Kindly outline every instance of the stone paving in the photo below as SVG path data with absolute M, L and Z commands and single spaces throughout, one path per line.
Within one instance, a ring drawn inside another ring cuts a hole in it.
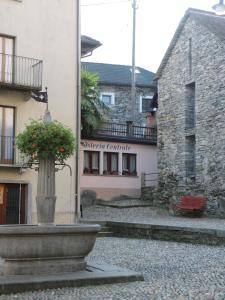
M 224 246 L 214 246 L 198 245 L 170 242 L 139 239 L 117 238 L 111 237 L 109 238 L 98 238 L 94 249 L 88 258 L 89 262 L 105 263 L 119 266 L 140 272 L 144 275 L 146 281 L 126 284 L 116 284 L 97 286 L 90 286 L 79 288 L 68 288 L 24 293 L 15 295 L 0 296 L 0 300 L 11 300 L 15 299 L 22 300 L 62 300 L 120 300 L 185 300 L 225 300 L 225 255 Z M 116 211 L 112 208 L 93 207 L 84 211 L 85 218 L 98 219 L 111 218 L 109 219 L 126 220 L 149 222 L 149 217 L 156 222 L 167 222 L 186 223 L 190 226 L 209 226 L 225 228 L 224 220 L 214 219 L 197 219 L 173 218 L 162 214 L 159 216 L 152 210 L 145 208 L 121 209 Z

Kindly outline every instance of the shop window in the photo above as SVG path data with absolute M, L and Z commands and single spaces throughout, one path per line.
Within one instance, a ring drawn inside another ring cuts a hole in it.
M 118 175 L 118 153 L 109 152 L 105 152 L 104 155 L 103 170 L 103 174 L 106 175 Z
M 125 153 L 123 154 L 122 155 L 122 175 L 132 176 L 136 176 L 137 175 L 136 166 L 136 154 L 129 154 Z
M 84 151 L 84 164 L 83 173 L 86 174 L 99 174 L 99 152 L 95 151 Z

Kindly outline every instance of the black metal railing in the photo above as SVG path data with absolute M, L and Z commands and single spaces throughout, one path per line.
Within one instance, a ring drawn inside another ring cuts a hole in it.
M 155 172 L 150 172 L 152 173 L 142 173 L 141 176 L 141 186 L 144 187 L 149 187 L 156 186 L 158 183 L 158 176 L 159 174 Z
M 17 148 L 15 144 L 15 138 L 12 136 L 0 136 L 0 165 L 21 165 L 24 163 L 25 159 L 21 154 Z
M 41 60 L 30 58 L 19 56 L 0 53 L 0 85 L 4 85 L 12 87 L 23 88 L 33 90 L 40 90 L 42 86 L 42 73 L 43 63 Z
M 144 141 L 155 143 L 157 142 L 157 128 L 155 127 L 150 127 L 144 126 L 134 125 L 130 122 L 125 123 L 127 124 L 121 123 L 104 122 L 101 127 L 97 130 L 96 135 L 96 137 L 106 137 L 110 138 L 110 137 L 127 139 L 131 140 L 135 140 Z

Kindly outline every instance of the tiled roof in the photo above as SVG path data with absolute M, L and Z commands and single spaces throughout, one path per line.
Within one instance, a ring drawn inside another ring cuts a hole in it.
M 100 63 L 86 62 L 82 62 L 81 64 L 82 68 L 94 73 L 97 73 L 99 76 L 99 83 L 103 84 L 110 85 L 130 86 L 131 84 L 132 76 L 131 78 L 132 73 L 132 71 L 131 73 L 132 68 L 131 66 L 111 64 Z M 145 87 L 156 86 L 156 83 L 153 81 L 154 79 L 155 74 L 145 69 L 138 67 L 136 67 L 136 86 Z
M 164 68 L 167 63 L 172 51 L 176 44 L 178 39 L 188 18 L 191 16 L 209 31 L 216 35 L 219 38 L 224 41 L 225 41 L 225 17 L 223 16 L 219 16 L 211 12 L 199 10 L 191 8 L 189 8 L 181 20 L 174 35 L 168 48 L 158 69 L 156 74 L 156 78 L 160 77 Z

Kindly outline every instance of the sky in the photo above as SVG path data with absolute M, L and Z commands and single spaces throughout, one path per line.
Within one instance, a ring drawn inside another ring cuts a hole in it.
M 132 11 L 131 0 L 81 0 L 81 33 L 91 37 L 101 42 L 102 46 L 95 50 L 91 56 L 82 61 L 98 62 L 115 64 L 132 65 Z M 156 72 L 179 23 L 185 12 L 189 7 L 212 11 L 212 6 L 220 1 L 218 0 L 137 0 L 138 4 L 136 23 L 136 66 L 144 68 L 153 72 Z

